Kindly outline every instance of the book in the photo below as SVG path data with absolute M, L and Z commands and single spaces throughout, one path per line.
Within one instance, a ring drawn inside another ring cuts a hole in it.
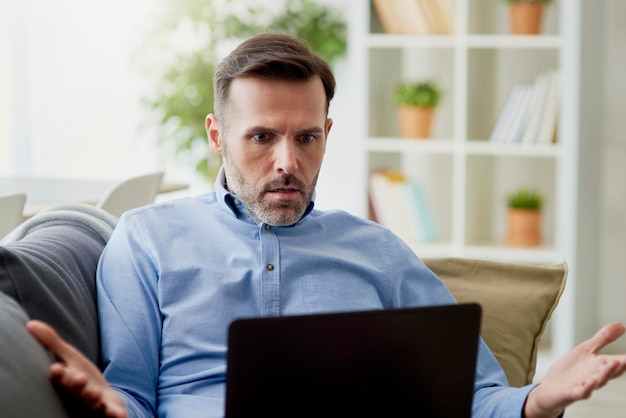
M 442 33 L 443 28 L 441 28 L 440 23 L 435 6 L 432 0 L 417 0 L 419 2 L 429 28 L 429 32 L 435 34 Z
M 372 213 L 371 219 L 384 226 L 388 226 L 391 221 L 390 220 L 392 216 L 392 212 L 387 202 L 388 201 L 387 194 L 387 189 L 389 186 L 388 180 L 378 172 L 375 171 L 370 173 L 369 178 L 369 196 L 371 205 Z
M 543 112 L 539 125 L 536 142 L 540 144 L 548 144 L 554 142 L 560 103 L 560 78 L 557 71 L 553 70 L 548 73 L 548 90 Z
M 387 0 L 391 2 L 395 2 L 396 9 L 396 13 L 399 17 L 401 28 L 401 32 L 405 34 L 425 34 L 429 33 L 430 29 L 423 13 L 419 0 Z
M 520 142 L 527 144 L 535 143 L 537 140 L 537 136 L 540 122 L 544 111 L 548 90 L 548 74 L 542 73 L 536 78 L 534 83 L 535 85 L 532 99 L 529 111 L 528 120 L 523 136 Z
M 523 84 L 519 83 L 515 83 L 509 90 L 505 103 L 501 110 L 495 125 L 490 135 L 489 140 L 492 142 L 506 142 L 506 134 L 512 124 L 515 113 L 518 109 L 520 100 L 522 99 L 523 91 Z
M 394 182 L 403 181 L 404 178 L 398 173 L 383 169 L 384 170 L 376 170 L 370 173 L 369 188 L 373 211 L 376 219 L 379 224 L 389 229 L 393 232 L 397 234 L 402 230 L 403 226 L 394 207 L 396 198 L 395 197 Z
M 372 212 L 370 218 L 390 230 L 407 244 L 412 245 L 420 243 L 433 242 L 437 235 L 433 215 L 420 184 L 409 180 L 399 171 L 388 169 L 371 171 L 370 176 L 370 200 Z
M 416 227 L 417 243 L 427 243 L 435 241 L 437 237 L 437 231 L 433 215 L 421 185 L 414 181 L 406 181 L 403 185 L 409 199 L 409 203 L 411 207 L 411 212 L 416 221 Z
M 440 10 L 440 14 L 442 18 L 443 25 L 443 29 L 445 33 L 454 33 L 455 29 L 453 8 L 450 0 L 436 0 L 438 7 Z
M 451 22 L 450 24 L 451 17 L 446 16 L 443 3 L 443 0 L 424 0 L 430 4 L 427 5 L 431 8 L 431 12 L 435 22 L 436 33 L 441 34 L 446 34 L 451 33 Z
M 534 82 L 522 82 L 522 96 L 516 109 L 515 110 L 513 119 L 505 134 L 506 136 L 504 142 L 509 143 L 518 143 L 523 135 L 524 129 L 526 128 L 529 111 L 534 92 Z
M 401 34 L 401 24 L 398 16 L 395 10 L 394 0 L 373 0 L 373 4 L 382 26 L 385 32 L 389 34 Z
M 391 230 L 406 243 L 410 245 L 420 242 L 422 233 L 419 216 L 414 209 L 409 195 L 407 191 L 408 180 L 404 179 L 399 181 L 392 181 L 390 190 L 393 209 L 397 218 L 397 225 Z

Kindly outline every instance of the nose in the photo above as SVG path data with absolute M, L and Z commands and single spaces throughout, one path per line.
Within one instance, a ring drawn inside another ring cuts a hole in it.
M 275 162 L 276 170 L 280 173 L 291 174 L 295 173 L 298 169 L 297 152 L 296 145 L 293 141 L 285 139 L 278 144 L 276 149 Z

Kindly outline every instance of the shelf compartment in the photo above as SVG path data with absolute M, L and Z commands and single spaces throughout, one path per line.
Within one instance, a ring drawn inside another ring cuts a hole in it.
M 453 138 L 454 96 L 454 72 L 455 56 L 453 52 L 448 50 L 392 49 L 374 49 L 369 51 L 369 75 L 368 88 L 369 94 L 368 117 L 368 135 L 375 137 L 399 137 L 399 127 L 395 105 L 393 99 L 395 89 L 398 83 L 428 80 L 433 80 L 441 86 L 443 94 L 439 105 L 435 111 L 431 132 L 432 138 Z
M 524 49 L 502 50 L 477 49 L 468 52 L 467 113 L 467 138 L 489 138 L 503 109 L 508 95 L 512 87 L 518 82 L 532 82 L 541 74 L 549 70 L 558 68 L 559 58 L 559 52 L 552 50 L 528 50 Z
M 452 175 L 453 157 L 445 154 L 439 155 L 429 154 L 425 156 L 417 154 L 392 153 L 386 152 L 371 152 L 368 164 L 368 172 L 383 169 L 392 169 L 402 172 L 406 178 L 417 183 L 421 188 L 436 230 L 436 240 L 428 245 L 432 245 L 448 247 L 447 243 L 452 242 L 452 210 L 454 206 L 452 192 Z M 410 245 L 415 245 L 414 241 L 406 243 Z M 420 215 L 415 213 L 416 217 Z
M 501 156 L 471 155 L 467 157 L 466 176 L 465 244 L 469 246 L 490 246 L 507 248 L 505 244 L 506 230 L 506 196 L 520 187 L 526 187 L 539 191 L 544 197 L 542 228 L 543 246 L 550 248 L 555 244 L 555 204 L 554 199 L 557 181 L 557 165 L 558 159 L 540 157 L 518 156 Z

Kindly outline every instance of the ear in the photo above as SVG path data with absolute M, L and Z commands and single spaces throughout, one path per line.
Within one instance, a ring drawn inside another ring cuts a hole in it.
M 212 152 L 218 155 L 223 155 L 223 149 L 222 144 L 221 131 L 219 122 L 214 114 L 208 114 L 205 120 L 205 124 L 209 145 Z
M 330 132 L 333 124 L 333 120 L 331 118 L 327 118 L 326 121 L 326 136 L 325 140 L 324 147 L 326 147 L 329 135 Z

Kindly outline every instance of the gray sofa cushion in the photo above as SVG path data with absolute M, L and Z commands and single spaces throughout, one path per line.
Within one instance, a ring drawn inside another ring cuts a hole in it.
M 39 319 L 52 325 L 62 337 L 75 346 L 97 365 L 100 357 L 95 285 L 95 273 L 99 257 L 118 219 L 103 211 L 86 205 L 69 205 L 56 207 L 40 213 L 26 222 L 1 242 L 0 249 L 0 291 L 16 300 L 31 319 Z
M 5 295 L 0 293 L 0 388 L 0 413 L 3 418 L 29 418 L 36 417 L 63 418 L 67 416 L 63 406 L 48 378 L 48 367 L 51 363 L 51 358 L 44 348 L 35 341 L 27 332 L 24 327 L 27 320 L 26 314 L 14 300 Z

